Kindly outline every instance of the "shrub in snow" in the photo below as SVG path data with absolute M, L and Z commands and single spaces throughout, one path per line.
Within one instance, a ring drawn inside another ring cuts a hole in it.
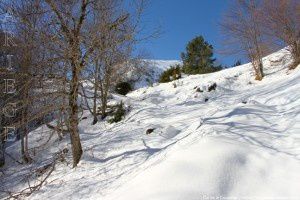
M 159 79 L 160 84 L 161 83 L 164 83 L 179 79 L 181 78 L 181 70 L 179 65 L 178 65 L 170 67 L 168 70 L 167 70 L 162 73 Z
M 132 91 L 132 87 L 130 83 L 126 82 L 121 82 L 117 84 L 115 88 L 115 90 L 118 94 L 125 95 L 131 91 Z
M 208 87 L 208 92 L 210 92 L 216 90 L 217 84 L 215 83 L 209 86 Z
M 201 90 L 198 86 L 196 89 L 196 92 L 202 93 L 204 91 L 202 90 Z
M 113 116 L 110 120 L 107 121 L 110 123 L 116 123 L 122 120 L 122 119 L 125 115 L 126 114 L 126 110 L 125 110 L 123 102 L 121 100 L 120 105 L 119 103 L 116 107 L 116 110 L 114 111 Z
M 147 129 L 146 132 L 147 135 L 152 133 L 155 129 L 153 128 L 149 129 Z

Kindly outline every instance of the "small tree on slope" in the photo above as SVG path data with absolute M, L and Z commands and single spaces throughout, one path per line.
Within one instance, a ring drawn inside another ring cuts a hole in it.
M 183 62 L 183 69 L 184 73 L 191 74 L 200 74 L 213 72 L 219 70 L 219 68 L 214 66 L 214 63 L 216 59 L 213 58 L 213 47 L 207 42 L 206 42 L 202 36 L 198 36 L 188 43 L 187 47 L 186 48 L 186 53 L 182 53 L 181 55 Z

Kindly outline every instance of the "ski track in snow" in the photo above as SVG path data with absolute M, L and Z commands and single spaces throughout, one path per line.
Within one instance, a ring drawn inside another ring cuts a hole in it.
M 266 76 L 262 82 L 253 81 L 252 67 L 248 64 L 211 74 L 190 76 L 170 83 L 160 84 L 153 87 L 139 89 L 124 97 L 114 95 L 115 100 L 123 100 L 126 105 L 131 105 L 132 109 L 123 121 L 112 125 L 101 123 L 91 127 L 92 119 L 88 113 L 84 114 L 89 118 L 80 124 L 82 144 L 84 148 L 84 154 L 78 167 L 74 169 L 61 163 L 49 179 L 54 181 L 46 185 L 38 192 L 31 195 L 28 199 L 98 199 L 113 200 L 122 199 L 176 200 L 187 199 L 191 200 L 209 197 L 243 197 L 251 199 L 265 197 L 271 199 L 277 197 L 292 198 L 296 199 L 300 197 L 300 107 L 300 81 L 300 68 L 288 73 L 286 67 L 289 63 L 290 57 L 284 49 L 265 58 Z M 48 157 L 59 148 L 70 147 L 67 139 L 60 143 L 53 139 L 52 146 L 45 147 L 43 158 Z M 195 86 L 206 90 L 208 85 L 215 82 L 218 86 L 216 91 L 200 93 L 196 92 Z M 148 128 L 155 128 L 154 132 L 149 135 L 144 134 Z M 6 171 L 21 170 L 17 167 L 8 166 Z M 13 182 L 12 185 L 22 187 L 21 182 Z M 9 149 L 14 155 L 14 148 Z M 276 65 L 271 64 L 280 59 Z M 35 131 L 40 133 L 42 128 Z M 44 138 L 47 133 L 39 137 Z M 32 140 L 40 138 L 35 136 Z M 17 172 L 16 177 L 21 175 Z

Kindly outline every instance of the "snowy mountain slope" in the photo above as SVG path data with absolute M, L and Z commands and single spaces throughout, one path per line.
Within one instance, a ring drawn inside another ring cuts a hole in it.
M 144 70 L 143 68 L 144 74 L 142 77 L 135 78 L 133 78 L 138 80 L 134 83 L 134 88 L 136 89 L 149 86 L 153 84 L 153 83 L 157 83 L 161 74 L 166 70 L 172 66 L 178 65 L 182 65 L 182 62 L 177 60 L 143 60 L 142 65 L 144 65 Z M 131 77 L 135 75 L 136 74 L 129 74 L 129 77 Z
M 153 95 L 155 91 L 162 94 L 160 105 L 164 102 L 172 108 L 176 119 L 181 118 L 183 124 L 192 124 L 198 120 L 202 125 L 196 128 L 183 144 L 178 145 L 168 152 L 163 161 L 141 173 L 122 189 L 113 195 L 112 199 L 196 199 L 207 198 L 215 199 L 219 197 L 244 198 L 265 198 L 274 199 L 279 197 L 296 199 L 300 198 L 300 145 L 300 84 L 299 80 L 300 76 L 299 70 L 288 76 L 283 68 L 286 57 L 282 57 L 283 51 L 270 56 L 265 59 L 267 77 L 261 82 L 256 82 L 249 85 L 251 70 L 247 65 L 213 74 L 203 76 L 204 84 L 199 83 L 199 76 L 189 77 L 184 80 L 178 88 L 173 88 L 173 92 L 176 96 L 170 94 L 172 90 L 170 84 L 161 85 L 151 90 L 148 100 L 153 103 Z M 192 90 L 193 86 L 200 85 L 205 86 L 206 81 L 216 81 L 220 86 L 219 91 L 213 94 L 189 95 L 187 91 Z M 279 66 L 271 66 L 270 60 L 277 60 L 276 57 L 282 60 Z M 203 96 L 211 99 L 209 104 L 203 104 Z M 185 102 L 180 104 L 171 104 L 179 99 Z M 167 119 L 175 122 L 171 113 Z M 169 90 L 160 89 L 169 85 Z
M 60 198 L 69 199 L 145 199 L 149 200 L 198 199 L 210 197 L 265 198 L 272 199 L 281 197 L 286 198 L 300 198 L 300 176 L 300 81 L 300 68 L 293 71 L 286 71 L 291 57 L 283 50 L 264 58 L 266 77 L 260 82 L 253 80 L 252 68 L 250 64 L 240 66 L 211 74 L 190 76 L 170 83 L 160 84 L 153 87 L 139 89 L 127 95 L 127 97 L 115 96 L 115 100 L 122 100 L 133 108 L 122 122 L 114 124 L 99 123 L 95 126 L 91 126 L 92 119 L 88 113 L 84 114 L 89 118 L 81 122 L 80 127 L 84 153 L 82 160 L 77 168 L 72 169 L 64 163 L 60 163 L 44 187 L 38 192 L 31 195 L 29 199 L 56 199 Z M 65 147 L 70 148 L 67 137 L 63 142 L 58 142 L 53 135 L 52 147 L 46 147 L 43 153 L 44 159 L 49 154 Z M 40 138 L 48 138 L 47 129 L 40 129 Z M 218 83 L 216 91 L 207 92 L 207 88 L 214 83 Z M 148 128 L 155 128 L 154 132 L 149 135 L 144 134 Z M 23 183 L 19 182 L 17 186 L 21 187 Z M 200 93 L 197 87 L 205 92 Z M 14 152 L 13 147 L 8 150 Z

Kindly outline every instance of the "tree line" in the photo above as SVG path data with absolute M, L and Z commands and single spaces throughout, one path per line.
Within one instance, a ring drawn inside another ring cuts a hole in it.
M 94 116 L 93 124 L 97 123 L 99 112 L 102 118 L 106 117 L 109 90 L 118 82 L 123 80 L 126 73 L 133 66 L 128 64 L 132 59 L 133 46 L 139 41 L 136 36 L 140 29 L 139 23 L 145 6 L 145 1 L 141 0 L 126 2 L 122 0 L 76 0 L 72 1 L 50 0 L 12 0 L 0 2 L 0 13 L 5 14 L 12 18 L 9 26 L 1 27 L 1 43 L 0 50 L 2 66 L 10 62 L 13 69 L 1 68 L 1 86 L 6 87 L 6 79 L 13 80 L 14 93 L 0 93 L 1 108 L 7 108 L 13 115 L 1 112 L 0 141 L 1 161 L 3 166 L 5 159 L 5 142 L 10 132 L 5 129 L 11 126 L 22 144 L 22 158 L 24 162 L 30 162 L 31 158 L 28 152 L 28 133 L 34 128 L 45 123 L 58 133 L 60 139 L 66 131 L 70 134 L 73 162 L 73 167 L 77 166 L 83 152 L 78 128 L 80 116 L 83 110 L 89 110 Z M 3 45 L 9 39 L 10 45 Z M 56 124 L 49 124 L 55 118 Z

